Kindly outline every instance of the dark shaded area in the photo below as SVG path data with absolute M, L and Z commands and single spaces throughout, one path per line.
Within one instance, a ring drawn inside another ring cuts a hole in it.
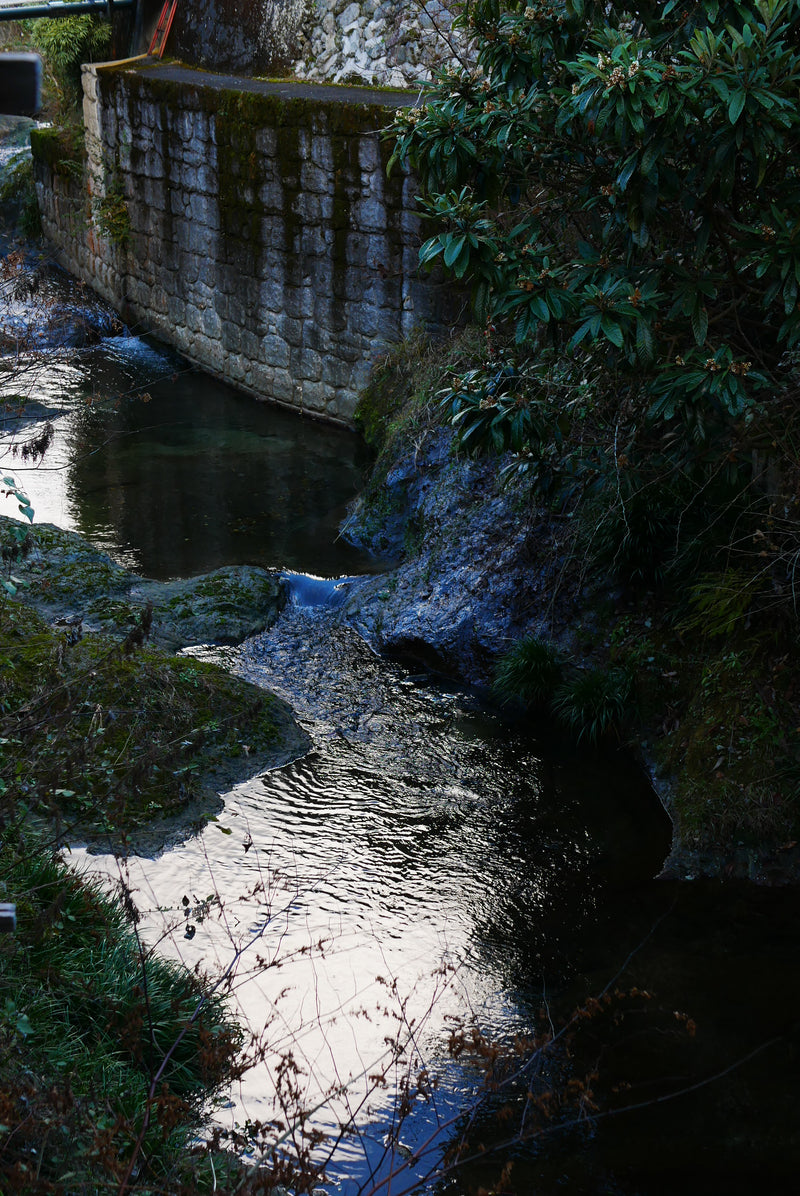
M 296 7 L 283 0 L 194 0 L 191 5 L 179 5 L 167 45 L 167 54 L 214 69 L 233 70 L 246 74 L 277 72 L 289 65 L 298 55 Z

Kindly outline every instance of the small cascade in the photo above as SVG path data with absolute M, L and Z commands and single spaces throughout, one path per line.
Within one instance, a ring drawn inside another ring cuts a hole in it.
M 354 585 L 358 584 L 361 578 L 349 576 L 327 578 L 291 571 L 283 571 L 280 578 L 286 586 L 290 603 L 298 607 L 309 608 L 323 607 L 333 609 L 341 607 L 351 592 Z

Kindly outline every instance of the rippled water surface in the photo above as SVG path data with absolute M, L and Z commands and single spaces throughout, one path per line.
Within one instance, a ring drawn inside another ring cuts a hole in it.
M 328 1133 L 339 1119 L 353 1114 L 362 1132 L 338 1151 L 329 1175 L 346 1191 L 355 1191 L 380 1159 L 395 1098 L 394 1085 L 375 1090 L 374 1077 L 387 1062 L 386 1039 L 413 1035 L 413 1047 L 432 1069 L 445 1066 L 447 1034 L 457 1020 L 478 1016 L 484 1029 L 501 1036 L 529 1030 L 544 989 L 562 987 L 575 973 L 581 954 L 593 955 L 597 925 L 615 890 L 648 881 L 668 847 L 668 826 L 642 776 L 622 759 L 608 759 L 594 776 L 573 750 L 547 748 L 525 728 L 511 728 L 471 697 L 379 661 L 331 610 L 288 607 L 277 630 L 226 656 L 231 666 L 291 698 L 315 740 L 314 751 L 295 763 L 253 779 L 228 796 L 224 813 L 200 836 L 156 861 L 129 861 L 127 879 L 153 933 L 174 925 L 163 946 L 188 962 L 226 966 L 234 950 L 243 948 L 234 994 L 245 1022 L 270 1045 L 266 1063 L 249 1073 L 219 1116 L 240 1122 L 275 1118 L 276 1068 L 288 1049 L 300 1067 L 306 1104 L 324 1103 L 311 1120 Z M 412 1146 L 457 1109 L 466 1076 L 459 1072 L 409 1124 L 403 1145 Z M 325 1094 L 343 1083 L 347 1090 L 333 1102 Z M 186 916 L 195 932 L 185 938 Z M 113 859 L 102 863 L 114 875 Z
M 676 885 L 652 881 L 668 848 L 669 826 L 642 774 L 622 756 L 582 754 L 544 728 L 508 724 L 473 696 L 377 659 L 332 609 L 289 605 L 275 628 L 238 649 L 206 652 L 290 699 L 315 742 L 309 756 L 243 784 L 226 798 L 225 811 L 199 836 L 156 861 L 130 860 L 125 874 L 151 940 L 191 965 L 223 970 L 236 958 L 233 999 L 243 1023 L 268 1047 L 263 1062 L 248 1073 L 216 1115 L 225 1126 L 281 1116 L 275 1102 L 283 1062 L 291 1052 L 311 1124 L 330 1136 L 350 1116 L 359 1129 L 339 1146 L 329 1167 L 328 1192 L 354 1196 L 384 1179 L 393 1162 L 411 1170 L 383 1192 L 404 1191 L 455 1139 L 481 1085 L 474 1066 L 447 1056 L 452 1027 L 474 1017 L 483 1031 L 506 1043 L 539 1027 L 543 1004 L 560 1026 L 587 997 L 610 988 L 612 1008 L 568 1063 L 567 1077 L 600 1067 L 605 1076 L 599 1119 L 518 1152 L 512 1192 L 553 1196 L 563 1191 L 653 1196 L 687 1193 L 791 1192 L 799 1142 L 791 1101 L 799 1086 L 790 1048 L 800 977 L 798 895 L 716 885 Z M 417 1099 L 400 1135 L 400 1154 L 388 1154 L 400 1070 L 377 1088 L 374 1078 L 387 1063 L 386 1040 L 399 1038 L 440 1083 L 429 1102 Z M 500 1164 L 474 1161 L 458 1179 L 419 1190 L 470 1194 L 496 1181 Z M 524 1102 L 524 1089 L 507 1102 L 515 1126 Z M 502 1131 L 479 1118 L 483 1140 L 490 1145 Z M 431 1140 L 436 1150 L 417 1164 L 407 1156 Z M 107 857 L 92 862 L 117 877 L 119 864 Z M 623 1104 L 633 1111 L 604 1121 L 605 1111 Z

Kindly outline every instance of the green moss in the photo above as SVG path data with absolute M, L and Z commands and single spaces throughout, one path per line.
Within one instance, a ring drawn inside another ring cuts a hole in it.
M 218 784 L 251 773 L 281 740 L 275 701 L 269 694 L 234 677 L 215 665 L 172 656 L 146 645 L 133 650 L 130 636 L 125 641 L 104 635 L 87 635 L 72 644 L 70 631 L 52 630 L 36 612 L 9 598 L 0 601 L 0 738 L 0 793 L 8 810 L 25 806 L 38 815 L 85 833 L 105 829 L 119 836 L 160 817 L 179 814 L 195 801 L 208 799 Z
M 688 844 L 705 850 L 733 844 L 777 846 L 800 835 L 800 712 L 794 672 L 786 655 L 773 652 L 762 641 L 744 639 L 697 659 L 680 723 L 671 733 L 661 752 L 665 766 L 676 771 L 675 803 L 683 835 Z
M 39 161 L 50 167 L 54 173 L 74 178 L 77 172 L 83 169 L 86 159 L 82 127 L 70 125 L 65 127 L 33 128 L 30 134 L 32 156 L 35 161 Z

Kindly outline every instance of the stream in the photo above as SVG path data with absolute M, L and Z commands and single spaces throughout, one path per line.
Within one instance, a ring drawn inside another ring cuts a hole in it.
M 37 519 L 75 529 L 131 568 L 156 579 L 195 574 L 227 563 L 278 566 L 291 574 L 292 598 L 275 627 L 237 648 L 190 648 L 288 699 L 314 743 L 309 755 L 237 786 L 206 830 L 158 858 L 120 861 L 74 848 L 72 859 L 127 885 L 142 915 L 141 932 L 160 951 L 217 975 L 229 970 L 232 1007 L 263 1057 L 215 1106 L 214 1118 L 228 1128 L 280 1118 L 287 1057 L 311 1126 L 330 1141 L 343 1119 L 356 1125 L 330 1158 L 323 1191 L 350 1196 L 381 1188 L 393 1165 L 407 1168 L 391 1189 L 464 1194 L 494 1181 L 501 1166 L 479 1159 L 442 1182 L 427 1181 L 428 1169 L 455 1139 L 481 1087 L 475 1062 L 447 1053 L 451 1031 L 472 1021 L 500 1044 L 535 1032 L 543 1013 L 557 1025 L 610 983 L 636 1005 L 592 1045 L 587 1066 L 608 1065 L 617 1079 L 597 1117 L 515 1148 L 514 1192 L 636 1193 L 794 1191 L 800 1147 L 796 1118 L 800 942 L 797 892 L 655 880 L 671 841 L 669 823 L 641 769 L 623 753 L 580 751 L 549 726 L 510 720 L 474 693 L 377 656 L 340 617 L 336 588 L 387 567 L 339 539 L 338 528 L 369 461 L 358 437 L 243 398 L 155 344 L 107 325 L 104 311 L 90 304 L 91 337 L 84 347 L 40 346 L 31 379 L 35 421 L 19 423 L 18 437 L 47 417 L 55 429 L 54 443 L 38 467 L 6 458 L 30 497 Z M 439 1080 L 427 1096 L 415 1095 L 392 1155 L 402 1058 L 394 1067 L 386 1039 L 407 1042 L 406 1058 Z M 562 1055 L 537 1078 L 543 1091 L 573 1065 Z M 527 1100 L 526 1083 L 506 1095 L 513 1120 Z M 503 1136 L 482 1110 L 478 1122 L 486 1145 Z M 634 1110 L 604 1119 L 601 1111 L 628 1103 Z

